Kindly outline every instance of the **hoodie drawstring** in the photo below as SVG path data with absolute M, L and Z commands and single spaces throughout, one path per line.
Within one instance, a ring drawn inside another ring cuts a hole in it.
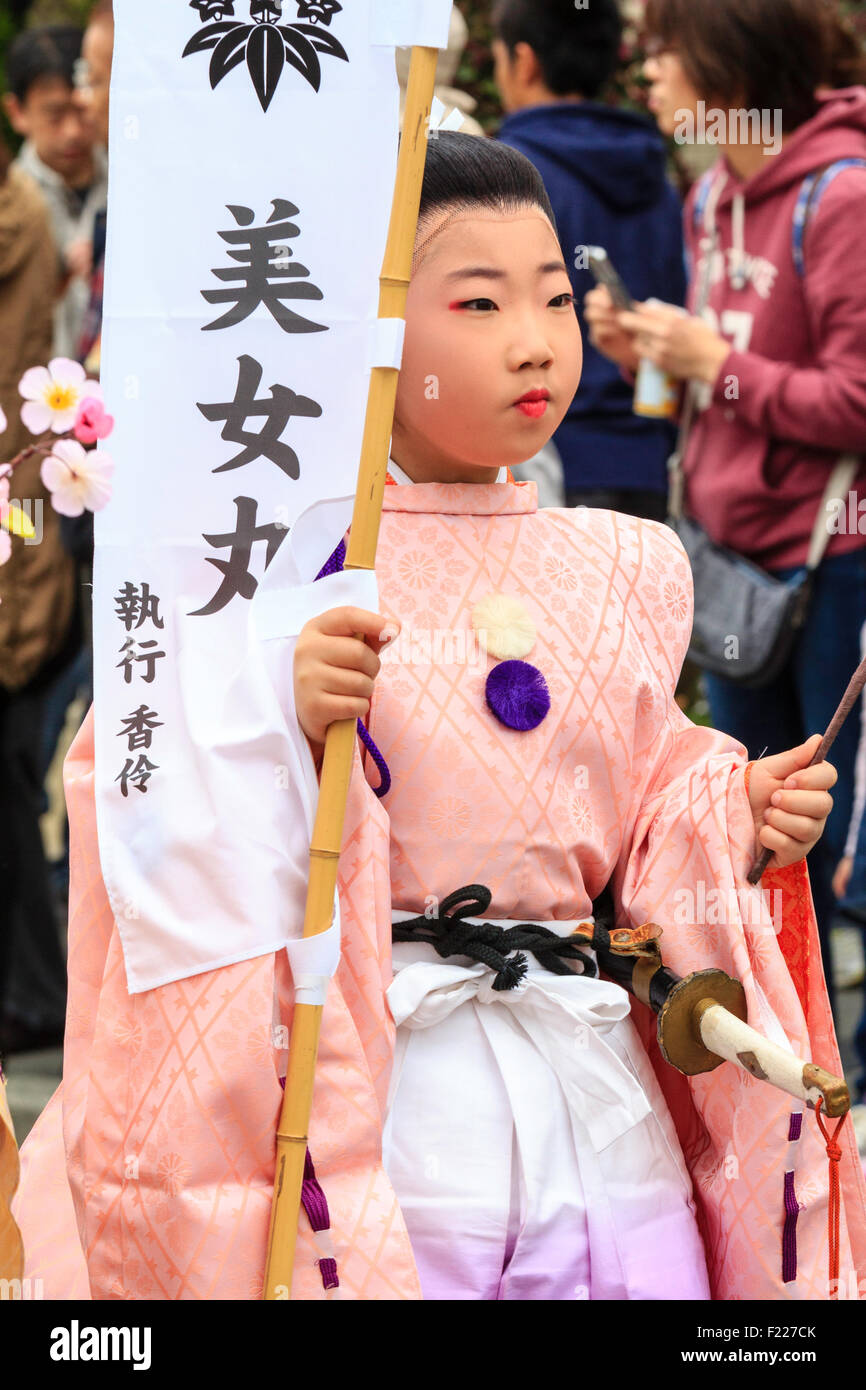
M 744 290 L 748 282 L 745 261 L 745 198 L 739 190 L 734 196 L 732 206 L 732 257 L 733 265 L 730 275 L 730 283 L 735 290 Z M 723 167 L 713 182 L 707 197 L 704 212 L 704 226 L 711 248 L 708 254 L 711 260 L 718 250 L 718 231 L 716 219 L 716 209 L 722 193 L 728 182 L 728 173 Z

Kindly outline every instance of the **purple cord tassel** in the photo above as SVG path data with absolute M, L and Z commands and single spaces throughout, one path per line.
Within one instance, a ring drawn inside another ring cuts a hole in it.
M 782 1282 L 787 1283 L 795 1281 L 797 1276 L 797 1239 L 796 1230 L 800 1207 L 796 1197 L 794 1182 L 794 1168 L 784 1174 L 784 1204 L 785 1214 L 782 1241 Z M 789 1145 L 800 1139 L 802 1124 L 802 1113 L 791 1113 L 788 1139 Z
M 787 1283 L 793 1282 L 797 1276 L 797 1249 L 796 1230 L 799 1208 L 794 1189 L 794 1174 L 789 1172 L 784 1175 L 784 1193 L 785 1215 L 782 1244 L 782 1282 Z
M 309 1149 L 307 1149 L 302 1187 L 301 1200 L 313 1231 L 318 1232 L 330 1229 L 330 1217 L 326 1198 L 317 1178 Z M 339 1287 L 339 1281 L 336 1260 L 329 1257 L 317 1260 L 325 1290 Z
M 301 1195 L 301 1201 L 310 1223 L 311 1229 L 315 1232 L 330 1230 L 330 1217 L 326 1197 L 317 1178 L 309 1149 L 306 1149 L 305 1164 Z M 325 1290 L 339 1287 L 337 1264 L 334 1258 L 324 1257 L 317 1260 Z M 285 1091 L 286 1078 L 282 1077 L 279 1082 Z
M 361 738 L 371 755 L 380 773 L 380 786 L 373 789 L 376 795 L 381 798 L 387 793 L 391 785 L 391 775 L 384 758 L 361 719 L 358 719 L 358 731 Z
M 360 737 L 373 758 L 380 775 L 380 785 L 373 789 L 378 798 L 384 797 L 391 788 L 391 775 L 383 756 L 373 740 L 362 720 L 358 718 L 357 724 Z M 346 553 L 346 542 L 342 539 L 336 549 L 316 577 L 318 580 L 343 570 Z

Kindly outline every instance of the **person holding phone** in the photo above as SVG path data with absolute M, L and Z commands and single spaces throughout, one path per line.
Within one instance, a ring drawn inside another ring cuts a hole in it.
M 686 317 L 668 306 L 638 304 L 633 313 L 618 313 L 603 287 L 588 294 L 584 310 L 595 347 L 630 373 L 644 357 L 691 387 L 694 413 L 683 460 L 687 513 L 719 544 L 735 551 L 784 581 L 803 569 L 825 486 L 841 455 L 865 453 L 866 432 L 866 60 L 829 0 L 648 0 L 650 106 L 664 134 L 682 139 L 685 131 L 709 140 L 709 116 L 721 157 L 691 193 L 685 212 L 685 237 L 692 269 Z M 806 729 L 826 727 L 860 657 L 859 638 L 866 616 L 866 535 L 846 520 L 866 509 L 866 480 L 860 473 L 844 518 L 833 524 L 828 550 L 818 569 L 809 613 L 784 670 L 769 686 L 753 690 L 712 674 L 705 677 L 713 724 L 738 738 L 756 758 L 800 741 Z M 826 839 L 810 857 L 811 881 L 828 974 L 833 872 L 842 855 L 852 807 L 857 719 L 847 721 L 836 746 L 840 773 Z

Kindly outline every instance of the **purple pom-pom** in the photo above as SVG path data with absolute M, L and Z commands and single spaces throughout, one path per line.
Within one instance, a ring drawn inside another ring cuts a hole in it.
M 488 706 L 497 719 L 505 726 L 520 731 L 528 731 L 537 727 L 549 713 L 551 701 L 547 684 L 541 672 L 532 664 L 517 660 L 502 662 L 491 670 L 486 683 L 486 697 Z

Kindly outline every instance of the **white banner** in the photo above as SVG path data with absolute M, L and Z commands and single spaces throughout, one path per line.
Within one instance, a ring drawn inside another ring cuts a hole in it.
M 94 586 L 96 789 L 101 862 L 133 993 L 280 948 L 301 934 L 317 783 L 312 760 L 292 710 L 292 640 L 311 615 L 343 601 L 378 607 L 371 576 L 345 576 L 338 586 L 312 582 L 351 520 L 372 363 L 400 361 L 401 329 L 376 325 L 378 288 L 396 171 L 399 102 L 392 44 L 414 42 L 411 22 L 395 23 L 400 7 L 368 0 L 115 0 L 116 38 L 112 87 L 109 226 L 101 384 L 117 424 L 108 445 L 116 463 L 113 500 L 97 517 Z M 406 12 L 422 42 L 447 44 L 451 0 L 420 0 Z

